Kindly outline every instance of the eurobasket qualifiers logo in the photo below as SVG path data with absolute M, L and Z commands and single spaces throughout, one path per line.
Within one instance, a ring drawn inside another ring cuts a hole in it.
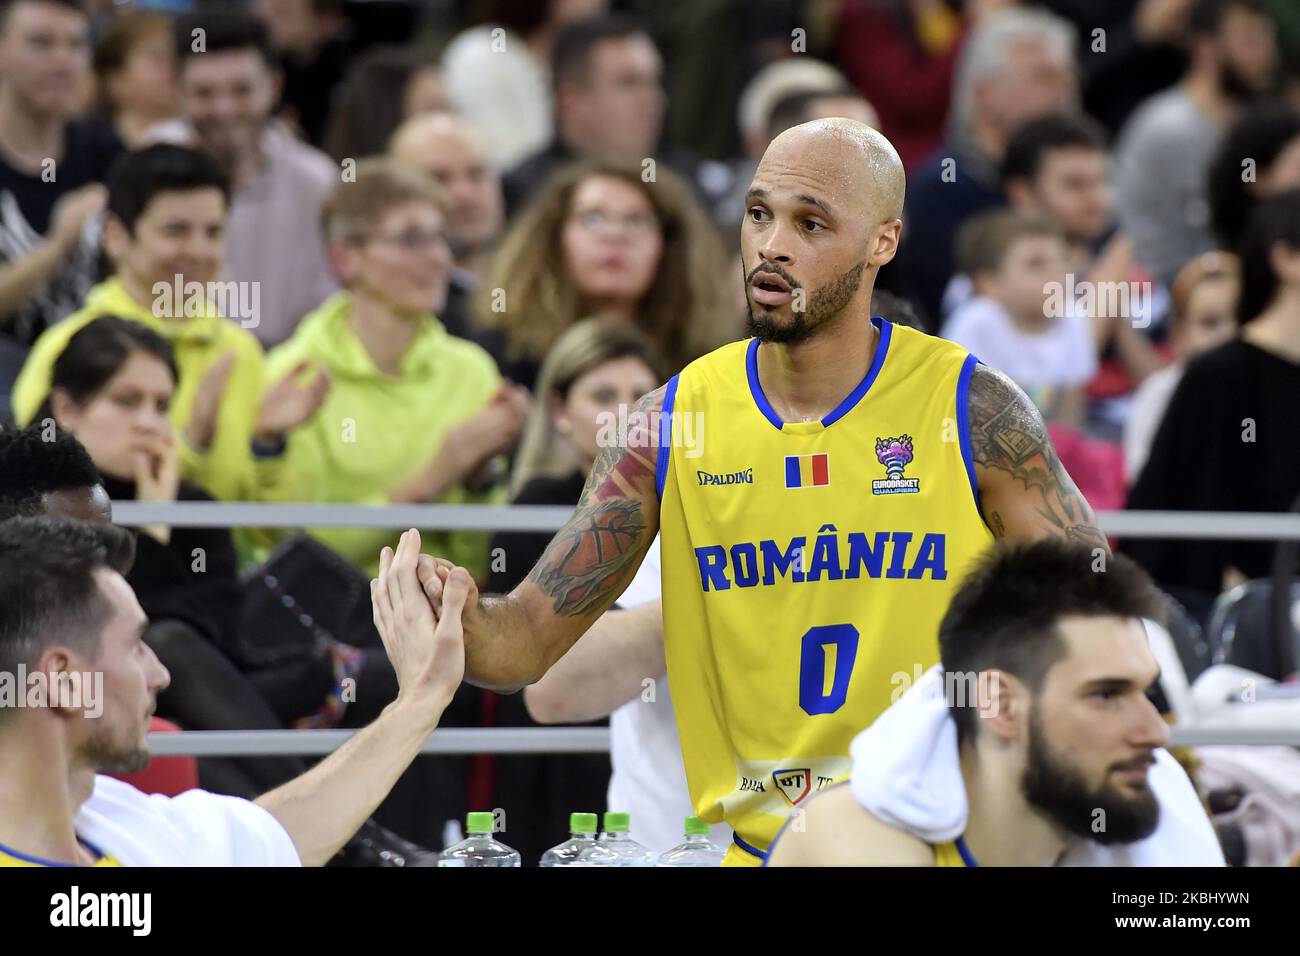
M 896 438 L 877 438 L 876 453 L 878 461 L 885 466 L 887 478 L 872 480 L 872 495 L 919 493 L 919 479 L 904 477 L 904 468 L 913 461 L 913 445 L 911 437 L 907 435 L 902 435 Z

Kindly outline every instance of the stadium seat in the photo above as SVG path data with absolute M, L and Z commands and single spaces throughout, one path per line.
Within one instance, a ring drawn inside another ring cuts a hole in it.
M 1249 581 L 1222 594 L 1216 601 L 1211 614 L 1207 632 L 1215 663 L 1228 664 L 1244 668 L 1277 680 L 1285 680 L 1289 675 L 1282 673 L 1280 649 L 1274 644 L 1270 619 L 1271 580 Z M 1300 611 L 1300 582 L 1292 582 L 1291 598 L 1293 659 L 1300 659 L 1300 644 L 1297 640 L 1298 629 L 1295 624 Z

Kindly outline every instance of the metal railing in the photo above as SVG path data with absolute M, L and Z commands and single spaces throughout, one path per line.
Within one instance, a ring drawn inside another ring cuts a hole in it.
M 268 731 L 197 731 L 150 733 L 148 745 L 153 756 L 191 755 L 201 757 L 224 756 L 328 755 L 348 740 L 356 731 L 348 730 L 302 731 L 272 730 Z M 421 754 L 447 755 L 489 753 L 504 754 L 580 754 L 609 752 L 611 735 L 608 728 L 558 727 L 554 728 L 438 729 L 422 744 Z M 1233 728 L 1185 726 L 1171 726 L 1171 746 L 1255 745 L 1260 746 L 1300 746 L 1300 725 L 1261 728 Z
M 572 515 L 573 509 L 565 506 L 413 505 L 364 506 L 360 505 L 211 502 L 152 503 L 129 501 L 113 502 L 114 522 L 131 526 L 166 524 L 187 527 L 270 528 L 346 527 L 399 530 L 413 527 L 440 530 L 556 531 Z M 1300 541 L 1300 514 L 1278 513 L 1157 511 L 1103 511 L 1097 515 L 1102 530 L 1109 535 L 1168 539 Z
M 347 527 L 397 530 L 412 527 L 441 530 L 555 531 L 570 517 L 574 509 L 562 506 L 413 505 L 362 506 L 358 505 L 212 502 L 155 503 L 119 501 L 113 503 L 115 523 L 131 526 L 165 524 L 187 527 L 270 528 Z M 1300 541 L 1300 513 L 1264 513 L 1146 511 L 1107 511 L 1097 513 L 1100 526 L 1107 535 L 1170 539 Z M 322 755 L 337 749 L 356 731 L 344 730 L 314 731 L 273 730 L 269 731 L 194 731 L 150 734 L 149 743 L 153 755 L 235 756 Z M 609 728 L 560 727 L 550 728 L 437 729 L 422 746 L 421 754 L 528 753 L 597 753 L 609 751 Z M 1172 746 L 1207 746 L 1231 744 L 1300 746 L 1300 726 L 1252 728 L 1178 725 L 1171 728 Z

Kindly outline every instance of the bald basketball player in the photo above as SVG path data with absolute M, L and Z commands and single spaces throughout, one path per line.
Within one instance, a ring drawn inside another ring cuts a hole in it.
M 692 803 L 703 819 L 730 823 L 736 835 L 727 863 L 758 866 L 791 807 L 849 774 L 848 745 L 889 703 L 894 676 L 938 663 L 938 624 L 964 569 L 997 537 L 1030 541 L 1053 536 L 1106 549 L 1088 505 L 1060 464 L 1036 408 L 1013 383 L 954 344 L 870 316 L 876 273 L 893 259 L 901 236 L 905 178 L 897 153 L 882 135 L 859 122 L 831 118 L 794 127 L 772 141 L 753 179 L 740 235 L 751 339 L 725 346 L 693 363 L 633 408 L 626 433 L 601 451 L 573 518 L 561 529 L 525 581 L 507 596 L 470 601 L 464 613 L 468 679 L 488 687 L 513 691 L 539 679 L 622 593 L 657 532 L 661 534 L 665 650 Z M 447 565 L 426 557 L 420 577 L 436 610 Z
M 1168 743 L 1168 727 L 1146 695 L 1160 673 L 1140 619 L 1162 617 L 1162 600 L 1146 574 L 1130 560 L 1113 556 L 1104 572 L 1096 572 L 1091 547 L 1045 540 L 1029 545 L 1002 545 L 985 557 L 958 590 L 938 632 L 942 664 L 947 675 L 970 675 L 974 680 L 946 683 L 948 709 L 956 724 L 961 778 L 969 804 L 965 831 L 951 842 L 930 844 L 915 834 L 885 823 L 862 807 L 848 784 L 834 786 L 810 800 L 778 836 L 768 865 L 1052 866 L 1060 861 L 1073 840 L 1083 840 L 1112 847 L 1149 837 L 1159 821 L 1162 805 L 1148 779 L 1157 751 Z M 886 756 L 855 748 L 855 774 L 888 764 Z M 890 747 L 890 739 L 876 738 L 877 747 Z M 1165 801 L 1178 796 L 1166 789 Z

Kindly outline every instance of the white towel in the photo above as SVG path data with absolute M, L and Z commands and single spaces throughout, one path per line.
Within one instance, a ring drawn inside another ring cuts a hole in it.
M 933 844 L 954 840 L 965 831 L 968 806 L 959 764 L 956 728 L 945 701 L 942 668 L 935 666 L 855 739 L 851 746 L 851 789 L 859 803 L 880 820 Z M 1086 839 L 1073 839 L 1061 863 L 1068 866 L 1224 866 L 1224 858 L 1213 828 L 1195 790 L 1179 763 L 1166 751 L 1159 749 L 1148 779 L 1162 807 L 1159 825 L 1149 837 L 1135 843 L 1108 847 Z

